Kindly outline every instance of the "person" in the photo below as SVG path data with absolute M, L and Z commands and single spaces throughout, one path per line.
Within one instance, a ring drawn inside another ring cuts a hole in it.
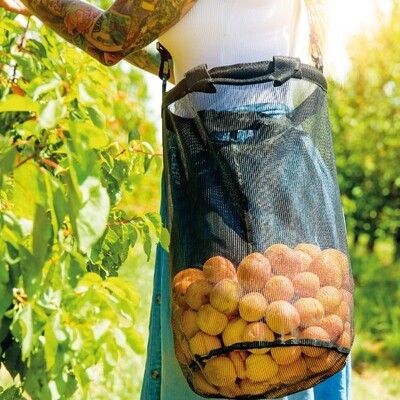
M 179 82 L 188 70 L 200 64 L 206 64 L 210 68 L 218 66 L 272 59 L 276 55 L 298 57 L 305 63 L 314 63 L 310 56 L 310 28 L 305 7 L 314 3 L 323 8 L 325 0 L 176 0 L 116 0 L 108 10 L 104 11 L 78 0 L 0 0 L 0 5 L 12 11 L 27 14 L 33 13 L 63 37 L 84 50 L 105 65 L 112 65 L 123 59 L 151 73 L 159 73 L 159 60 L 147 48 L 156 38 L 171 53 L 174 66 L 173 81 Z M 147 358 L 141 400 L 196 400 L 201 398 L 192 391 L 185 380 L 175 356 L 170 318 L 170 295 L 168 265 L 168 255 L 159 245 L 157 250 Z M 285 397 L 284 400 L 350 400 L 350 361 L 345 368 L 316 387 Z M 161 213 L 165 221 L 165 200 L 163 195 L 161 203 Z

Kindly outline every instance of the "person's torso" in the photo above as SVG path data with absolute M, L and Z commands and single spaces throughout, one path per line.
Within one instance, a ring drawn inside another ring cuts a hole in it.
M 160 43 L 171 53 L 174 61 L 175 75 L 176 81 L 180 80 L 188 70 L 200 64 L 206 64 L 209 68 L 243 62 L 252 62 L 272 59 L 275 55 L 299 57 L 304 62 L 308 62 L 309 36 L 309 30 L 305 4 L 300 0 L 198 0 L 198 2 L 182 20 L 159 38 Z

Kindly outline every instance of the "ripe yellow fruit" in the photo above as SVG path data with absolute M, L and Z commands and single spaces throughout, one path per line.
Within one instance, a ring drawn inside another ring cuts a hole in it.
M 214 288 L 207 280 L 196 280 L 189 285 L 186 291 L 185 296 L 185 300 L 189 307 L 195 310 L 199 310 L 201 306 L 208 303 L 211 290 Z
M 233 363 L 234 364 L 237 376 L 240 379 L 244 379 L 246 376 L 245 360 L 249 354 L 247 351 L 233 351 L 228 354 L 228 356 Z
M 348 332 L 343 332 L 339 338 L 338 339 L 336 343 L 340 346 L 344 347 L 345 348 L 350 348 L 351 346 L 351 337 Z
M 216 387 L 215 387 L 208 382 L 201 371 L 197 370 L 195 370 L 193 374 L 192 380 L 193 382 L 193 386 L 196 391 L 206 395 L 218 395 L 219 393 Z
M 173 302 L 178 306 L 183 308 L 187 308 L 188 306 L 185 299 L 187 288 L 193 283 L 189 280 L 181 280 L 176 283 L 173 287 Z
M 316 299 L 322 304 L 326 313 L 331 313 L 336 311 L 340 305 L 342 301 L 342 295 L 336 287 L 332 286 L 324 286 L 318 291 L 316 295 Z
M 346 302 L 350 307 L 351 308 L 353 308 L 354 303 L 354 299 L 352 293 L 347 290 L 343 289 L 340 289 L 340 292 L 342 296 L 342 300 Z
M 335 256 L 328 252 L 322 251 L 319 255 L 314 258 L 309 267 L 307 272 L 311 272 L 315 274 L 319 277 L 321 287 L 326 286 L 333 286 L 340 290 L 343 278 L 341 270 Z
M 224 279 L 230 279 L 236 281 L 237 277 L 236 270 L 233 264 L 227 259 L 221 256 L 215 256 L 208 259 L 203 265 L 203 272 L 206 278 L 210 283 L 215 284 L 220 281 Z
M 278 375 L 281 382 L 285 384 L 293 384 L 302 380 L 307 376 L 307 366 L 306 362 L 304 358 L 300 356 L 295 361 L 290 364 L 286 365 L 279 365 Z
M 312 261 L 312 257 L 308 254 L 302 251 L 298 250 L 294 250 L 295 253 L 299 255 L 301 260 L 302 266 L 301 271 L 303 271 L 303 272 L 307 270 Z
M 294 250 L 298 250 L 303 252 L 309 255 L 312 259 L 319 255 L 321 253 L 321 249 L 317 245 L 309 243 L 299 243 L 294 249 Z
M 176 274 L 173 279 L 173 286 L 177 283 L 181 281 L 186 280 L 192 282 L 199 279 L 205 279 L 205 277 L 203 271 L 197 268 L 188 268 L 186 269 L 181 271 Z
M 213 385 L 220 387 L 234 385 L 237 378 L 235 367 L 232 361 L 227 357 L 223 356 L 219 356 L 209 360 L 204 367 L 204 374 L 209 382 Z
M 316 326 L 312 326 L 303 330 L 300 334 L 300 339 L 309 339 L 330 342 L 330 337 L 328 333 L 320 327 Z M 326 348 L 309 345 L 311 346 L 301 346 L 302 352 L 306 355 L 310 357 L 317 357 L 322 356 L 328 352 Z
M 275 347 L 271 348 L 271 355 L 276 362 L 280 365 L 287 365 L 292 363 L 296 361 L 301 355 L 302 351 L 300 346 L 292 345 L 281 345 L 283 346 Z M 285 335 L 283 338 L 284 341 L 289 341 L 287 340 L 295 339 L 295 337 L 291 335 Z
M 221 340 L 216 336 L 208 335 L 201 331 L 199 331 L 190 339 L 189 344 L 190 350 L 193 355 L 197 355 L 202 356 L 208 355 L 211 351 L 222 348 Z
M 336 314 L 342 319 L 343 323 L 349 322 L 351 318 L 351 310 L 348 304 L 344 301 L 342 301 L 335 313 Z
M 230 315 L 234 313 L 238 310 L 238 306 L 241 294 L 241 290 L 238 282 L 234 281 L 230 279 L 225 279 L 215 284 L 213 288 L 210 293 L 209 300 L 211 305 L 216 309 L 221 312 L 225 314 Z
M 247 325 L 243 332 L 242 338 L 243 342 L 273 342 L 275 339 L 275 335 L 268 327 L 265 323 L 261 322 L 254 322 Z M 263 347 L 248 349 L 252 354 L 263 354 L 267 353 L 270 349 L 269 347 Z
M 349 260 L 347 255 L 336 249 L 330 248 L 322 251 L 323 254 L 328 254 L 333 258 L 334 258 L 341 271 L 342 275 L 342 277 L 349 274 L 350 269 L 350 265 Z
M 305 356 L 304 358 L 308 369 L 314 373 L 320 373 L 328 370 L 335 366 L 340 357 L 340 356 L 336 351 L 330 350 L 326 350 L 326 352 L 321 355 L 317 357 L 311 357 Z M 341 368 L 339 365 L 339 369 Z
M 247 321 L 252 322 L 257 321 L 263 318 L 268 305 L 268 302 L 262 294 L 258 292 L 250 292 L 245 295 L 240 299 L 238 309 L 239 307 L 239 313 L 242 318 Z
M 294 294 L 294 288 L 292 283 L 290 279 L 285 276 L 276 275 L 270 278 L 267 282 L 262 292 L 267 300 L 270 302 L 281 300 L 289 301 L 293 298 Z
M 228 319 L 226 315 L 220 312 L 213 307 L 209 304 L 205 304 L 198 310 L 197 317 L 197 323 L 200 329 L 204 332 L 210 335 L 217 335 L 221 333 L 225 328 L 228 322 Z
M 175 337 L 174 342 L 174 348 L 176 357 L 179 363 L 186 366 L 190 365 L 192 361 L 192 358 L 188 342 L 184 339 L 178 340 Z
M 241 393 L 241 389 L 237 382 L 232 385 L 226 386 L 220 386 L 218 390 L 220 395 L 227 399 L 236 399 Z
M 271 269 L 273 274 L 278 275 L 282 275 L 293 279 L 296 274 L 302 271 L 303 266 L 301 257 L 298 252 L 291 249 L 287 246 L 283 244 L 276 244 L 271 246 L 266 250 L 264 254 L 268 259 L 271 265 Z
M 225 346 L 230 346 L 237 343 L 241 343 L 242 341 L 243 332 L 246 327 L 248 322 L 239 317 L 228 321 L 227 325 L 222 333 L 222 339 Z
M 301 298 L 295 302 L 294 305 L 300 316 L 300 327 L 306 327 L 314 325 L 318 325 L 324 315 L 324 308 L 322 304 L 318 300 L 314 298 Z
M 315 297 L 317 293 L 320 288 L 320 282 L 318 277 L 316 274 L 306 271 L 307 272 L 302 272 L 296 275 L 293 280 L 293 285 L 295 294 L 299 297 Z
M 192 309 L 188 309 L 183 312 L 183 313 L 181 317 L 181 329 L 187 338 L 190 338 L 196 334 L 200 329 L 198 326 L 197 321 L 197 311 L 191 310 Z
M 269 354 L 252 354 L 247 357 L 246 362 L 246 374 L 247 378 L 254 382 L 260 382 L 267 381 L 272 378 L 277 374 L 278 370 L 278 365 Z
M 300 316 L 298 312 L 294 306 L 290 303 L 285 301 L 275 301 L 268 305 L 265 315 L 266 321 L 270 329 L 274 332 L 280 335 L 284 335 L 289 333 L 293 331 L 300 326 Z
M 267 382 L 254 382 L 248 379 L 244 379 L 240 382 L 241 394 L 242 396 L 250 395 L 254 396 L 255 395 L 261 395 L 267 392 L 271 385 Z
M 240 284 L 243 290 L 248 292 L 260 290 L 264 287 L 270 276 L 271 271 L 271 267 L 269 261 L 263 254 L 255 252 L 250 254 L 244 258 L 239 264 L 237 271 L 237 276 Z
M 331 341 L 336 341 L 341 334 L 342 334 L 344 327 L 343 321 L 342 320 L 339 316 L 335 314 L 331 314 L 321 319 L 321 320 L 318 325 L 322 328 L 329 334 Z

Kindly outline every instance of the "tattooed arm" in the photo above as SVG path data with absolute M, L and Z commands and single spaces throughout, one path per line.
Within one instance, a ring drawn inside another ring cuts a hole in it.
M 149 63 L 150 58 L 143 58 L 143 52 L 133 54 L 146 46 L 153 41 L 170 27 L 179 21 L 197 0 L 116 0 L 108 10 L 104 11 L 82 0 L 20 0 L 30 11 L 61 36 L 67 40 L 85 51 L 105 65 L 112 65 L 124 58 L 136 65 L 154 72 L 154 60 Z

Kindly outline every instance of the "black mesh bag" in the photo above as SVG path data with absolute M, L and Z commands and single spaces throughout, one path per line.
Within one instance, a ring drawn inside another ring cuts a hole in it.
M 312 387 L 344 367 L 353 339 L 353 282 L 347 249 L 346 232 L 337 181 L 326 98 L 327 85 L 324 76 L 317 68 L 301 64 L 297 58 L 275 57 L 272 61 L 220 67 L 209 70 L 204 65 L 193 69 L 163 98 L 163 139 L 166 183 L 167 225 L 171 234 L 169 261 L 171 285 L 171 312 L 176 355 L 186 379 L 194 391 L 204 397 L 223 398 L 276 398 Z

